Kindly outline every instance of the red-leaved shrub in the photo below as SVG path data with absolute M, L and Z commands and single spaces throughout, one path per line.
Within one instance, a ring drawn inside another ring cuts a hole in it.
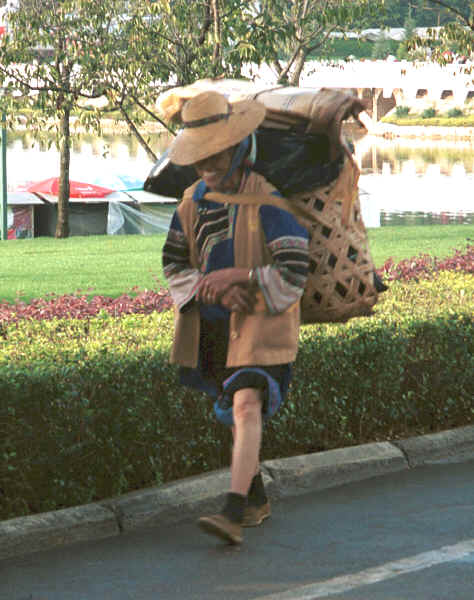
M 377 272 L 382 279 L 386 281 L 400 280 L 404 281 L 417 280 L 423 278 L 429 278 L 440 271 L 455 271 L 465 273 L 474 273 L 474 245 L 468 245 L 465 251 L 456 250 L 452 256 L 443 259 L 439 259 L 426 254 L 420 254 L 419 256 L 408 259 L 404 259 L 397 264 L 390 257 Z
M 73 318 L 80 319 L 93 317 L 104 311 L 110 315 L 115 316 L 134 313 L 148 314 L 154 311 L 160 312 L 172 308 L 172 302 L 169 292 L 164 289 L 156 291 L 141 291 L 135 296 L 124 294 L 116 298 L 112 298 L 100 295 L 95 296 L 90 299 L 85 295 L 73 294 L 60 295 L 50 294 L 43 298 L 34 299 L 29 304 L 19 301 L 15 303 L 0 302 L 0 323 L 16 322 L 20 319 L 32 319 L 39 320 L 57 318 Z

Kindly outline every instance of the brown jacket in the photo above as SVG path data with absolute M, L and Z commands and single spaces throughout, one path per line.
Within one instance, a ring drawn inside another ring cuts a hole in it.
M 273 365 L 293 362 L 296 358 L 300 320 L 300 303 L 296 302 L 284 312 L 276 315 L 269 313 L 262 295 L 259 291 L 257 304 L 252 315 L 231 312 L 227 367 L 250 365 Z M 235 230 L 234 245 L 235 267 L 252 268 L 273 263 L 272 257 L 266 246 L 263 230 L 260 223 L 258 206 L 247 206 L 241 205 L 238 212 Z M 186 312 L 175 311 L 175 334 L 171 357 L 171 362 L 188 367 L 197 367 L 199 350 L 200 318 L 199 309 L 197 305 Z M 178 208 L 179 217 L 190 248 L 190 261 L 193 268 L 199 269 L 197 246 L 193 232 L 197 214 L 197 204 L 192 197 L 196 183 L 184 192 L 183 199 Z M 242 193 L 270 194 L 275 188 L 257 173 L 250 173 Z

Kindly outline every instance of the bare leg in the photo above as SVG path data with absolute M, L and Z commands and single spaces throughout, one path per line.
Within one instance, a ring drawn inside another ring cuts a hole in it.
M 257 463 L 254 475 L 258 475 L 258 474 L 260 471 L 260 460 L 257 460 Z M 231 429 L 234 442 L 232 443 L 235 443 L 235 426 L 232 426 L 232 429 Z M 231 448 L 232 452 L 233 452 L 233 445 Z
M 233 398 L 233 407 L 234 427 L 233 431 L 234 441 L 232 453 L 231 478 L 231 489 L 227 496 L 226 505 L 220 514 L 201 517 L 198 522 L 199 526 L 207 533 L 218 537 L 230 543 L 237 544 L 242 542 L 242 526 L 244 519 L 244 511 L 250 486 L 259 464 L 259 457 L 262 434 L 262 417 L 261 412 L 262 402 L 259 389 L 246 388 L 237 391 Z M 270 514 L 268 509 L 266 515 L 260 516 L 260 520 L 252 525 L 257 525 Z
M 259 389 L 246 388 L 237 391 L 234 395 L 233 403 L 234 429 L 234 442 L 232 455 L 231 478 L 231 492 L 246 496 L 252 480 L 258 469 L 260 448 L 262 435 L 262 419 L 261 410 L 262 402 Z

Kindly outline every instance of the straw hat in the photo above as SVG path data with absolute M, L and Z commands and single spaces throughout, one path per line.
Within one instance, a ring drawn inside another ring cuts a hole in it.
M 181 116 L 183 129 L 175 139 L 170 148 L 168 154 L 170 161 L 178 165 L 190 165 L 222 151 L 237 144 L 258 127 L 265 117 L 265 107 L 257 101 L 251 100 L 240 101 L 230 104 L 222 94 L 214 91 L 206 91 L 192 98 L 186 102 L 181 112 Z

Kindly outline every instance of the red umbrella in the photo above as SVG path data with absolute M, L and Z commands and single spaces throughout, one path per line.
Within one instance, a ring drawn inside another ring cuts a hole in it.
M 113 192 L 113 190 L 108 188 L 88 183 L 75 181 L 70 181 L 70 197 L 75 198 L 102 198 Z M 26 186 L 25 190 L 32 193 L 45 194 L 56 196 L 59 194 L 59 177 L 54 177 Z

